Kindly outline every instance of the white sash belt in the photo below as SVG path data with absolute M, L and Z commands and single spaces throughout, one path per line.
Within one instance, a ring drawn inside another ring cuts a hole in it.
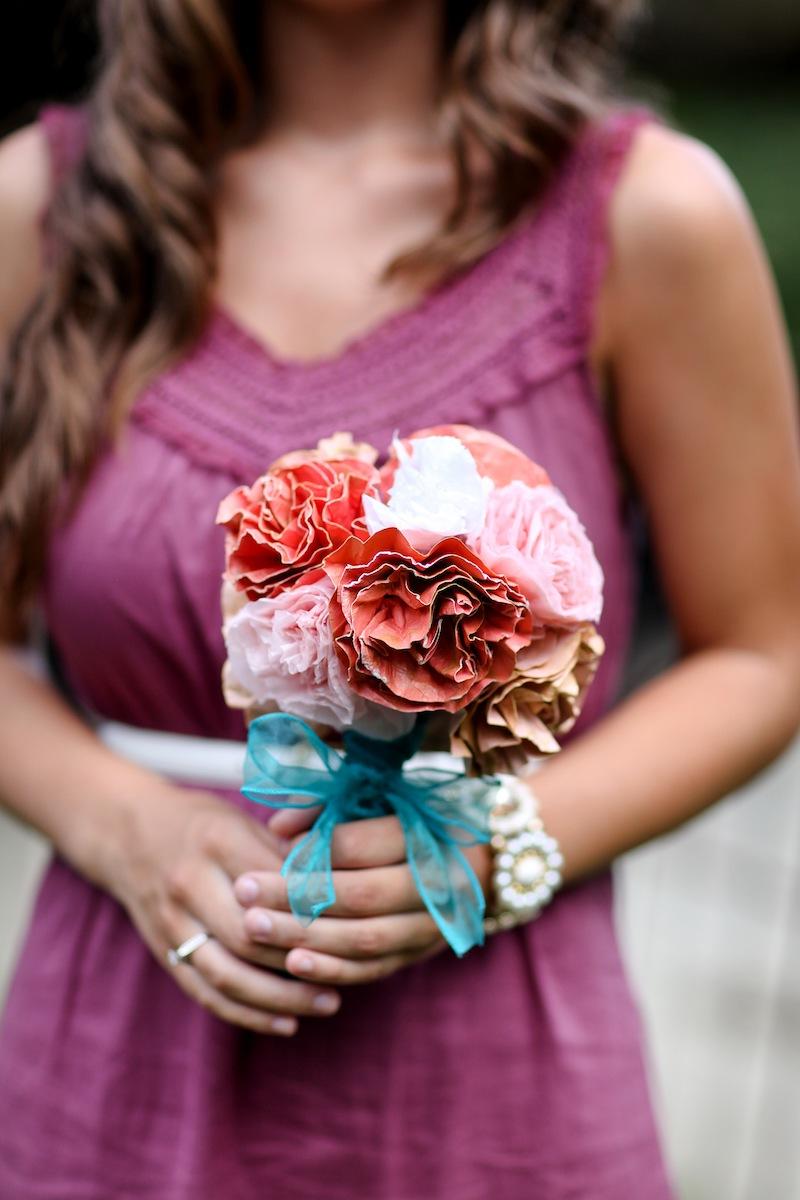
M 245 753 L 245 741 L 217 739 L 145 729 L 108 720 L 100 720 L 95 727 L 95 732 L 110 749 L 121 756 L 159 774 L 198 786 L 239 788 L 242 782 Z
M 99 720 L 95 725 L 95 732 L 110 749 L 121 756 L 161 775 L 198 786 L 236 789 L 242 785 L 246 742 L 150 730 L 108 720 Z M 412 768 L 425 766 L 464 773 L 464 760 L 447 752 L 419 751 L 405 765 Z M 314 755 L 309 747 L 309 758 Z

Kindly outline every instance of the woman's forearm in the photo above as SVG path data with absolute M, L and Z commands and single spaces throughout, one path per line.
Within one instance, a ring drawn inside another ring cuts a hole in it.
M 800 681 L 787 664 L 797 658 L 788 651 L 784 662 L 771 655 L 734 648 L 710 648 L 691 654 L 636 691 L 540 769 L 532 778 L 546 828 L 560 841 L 565 860 L 565 883 L 600 869 L 618 855 L 679 825 L 748 780 L 781 753 L 800 727 Z
M 0 647 L 0 804 L 28 824 L 41 832 L 82 874 L 96 882 L 104 881 L 112 845 L 122 843 L 126 812 L 162 785 L 158 777 L 115 755 L 79 720 L 50 685 L 34 677 L 7 647 Z

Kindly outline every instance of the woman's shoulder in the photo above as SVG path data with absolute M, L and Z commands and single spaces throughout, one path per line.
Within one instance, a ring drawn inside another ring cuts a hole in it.
M 656 119 L 639 124 L 609 201 L 608 222 L 610 261 L 599 305 L 604 324 L 598 340 L 606 340 L 613 324 L 625 324 L 629 307 L 689 291 L 700 278 L 713 276 L 732 258 L 751 254 L 760 241 L 746 199 L 730 167 L 709 144 Z
M 731 169 L 709 144 L 661 122 L 653 121 L 642 124 L 638 130 L 612 202 L 611 214 L 616 240 L 624 245 L 668 256 L 699 250 L 725 233 L 730 227 L 750 218 L 747 204 Z
M 39 124 L 34 122 L 0 140 L 0 260 L 4 264 L 0 276 L 0 341 L 7 336 L 34 296 L 41 270 L 41 222 L 48 201 L 51 185 L 49 157 L 45 136 Z

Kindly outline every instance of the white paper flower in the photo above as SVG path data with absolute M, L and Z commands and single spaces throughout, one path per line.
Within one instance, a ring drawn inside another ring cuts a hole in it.
M 458 439 L 448 436 L 432 436 L 413 440 L 410 454 L 397 438 L 392 445 L 399 464 L 385 504 L 366 494 L 363 501 L 366 524 L 370 535 L 387 528 L 398 528 L 416 549 L 425 552 L 446 536 L 477 537 L 484 525 L 488 495 L 493 486 L 491 479 L 480 477 L 473 457 Z

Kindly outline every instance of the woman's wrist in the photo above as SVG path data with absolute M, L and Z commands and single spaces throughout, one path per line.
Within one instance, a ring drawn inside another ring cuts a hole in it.
M 535 919 L 561 886 L 564 861 L 558 841 L 546 828 L 540 814 L 538 796 L 531 782 L 512 775 L 499 775 L 500 785 L 494 792 L 489 819 L 491 834 L 492 867 L 485 931 L 490 934 Z

